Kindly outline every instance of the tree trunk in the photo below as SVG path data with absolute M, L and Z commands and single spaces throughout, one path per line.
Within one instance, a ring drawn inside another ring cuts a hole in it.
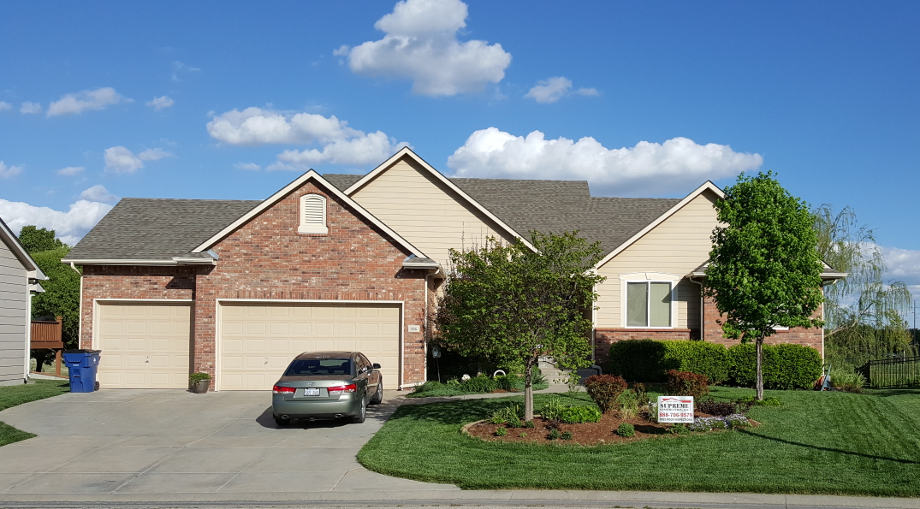
M 525 398 L 524 421 L 533 421 L 533 411 L 534 413 L 533 402 L 532 377 L 532 368 L 534 359 L 528 359 L 525 369 Z
M 763 361 L 763 343 L 764 337 L 762 332 L 760 332 L 757 337 L 756 342 L 756 401 L 764 401 L 763 369 L 762 367 Z

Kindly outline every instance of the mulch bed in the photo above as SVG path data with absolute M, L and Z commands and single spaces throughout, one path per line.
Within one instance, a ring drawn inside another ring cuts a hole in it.
M 550 428 L 549 423 L 539 416 L 534 417 L 534 428 L 509 428 L 504 424 L 494 424 L 486 420 L 475 422 L 464 426 L 463 431 L 471 436 L 487 441 L 544 444 L 564 444 L 597 445 L 633 442 L 669 434 L 670 424 L 659 424 L 640 415 L 629 419 L 624 419 L 612 412 L 602 415 L 601 421 L 594 423 L 566 424 L 562 423 L 558 427 L 560 433 L 568 431 L 573 435 L 571 440 L 549 439 Z M 623 421 L 632 424 L 635 429 L 635 436 L 627 438 L 616 435 L 616 430 Z M 508 428 L 506 436 L 499 437 L 494 434 L 498 428 Z M 709 414 L 695 412 L 696 417 L 710 417 Z

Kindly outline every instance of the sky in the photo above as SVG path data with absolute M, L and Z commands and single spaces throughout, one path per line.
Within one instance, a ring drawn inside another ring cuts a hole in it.
M 920 239 L 916 201 L 920 183 L 916 150 L 920 145 L 920 30 L 920 2 L 706 2 L 491 2 L 470 0 L 213 2 L 0 2 L 0 216 L 16 231 L 27 223 L 53 229 L 69 243 L 76 243 L 121 197 L 264 199 L 312 167 L 321 173 L 366 173 L 405 144 L 447 176 L 587 180 L 595 196 L 683 197 L 708 179 L 723 187 L 734 183 L 739 173 L 773 170 L 784 187 L 813 206 L 852 207 L 862 224 L 874 229 L 889 266 L 888 278 L 907 282 L 920 299 Z

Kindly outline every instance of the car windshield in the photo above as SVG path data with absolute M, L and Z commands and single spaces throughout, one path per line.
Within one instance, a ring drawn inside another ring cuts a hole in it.
M 321 375 L 351 375 L 351 359 L 298 359 L 293 361 L 284 374 L 286 376 Z

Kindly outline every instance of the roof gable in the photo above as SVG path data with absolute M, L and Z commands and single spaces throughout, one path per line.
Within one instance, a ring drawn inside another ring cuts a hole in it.
M 323 188 L 337 199 L 349 206 L 362 218 L 377 227 L 387 235 L 397 244 L 418 258 L 426 258 L 423 253 L 367 211 L 347 195 L 331 184 L 314 170 L 310 170 L 241 216 L 193 249 L 193 253 L 200 253 L 209 249 L 238 228 L 248 222 L 298 188 L 311 181 Z
M 36 262 L 34 261 L 16 236 L 4 221 L 0 217 L 0 242 L 3 242 L 11 252 L 23 266 L 24 269 L 29 272 L 34 272 L 34 275 L 30 274 L 30 276 L 36 279 L 47 280 L 48 278 L 43 273 Z
M 658 217 L 620 244 L 606 255 L 595 265 L 595 269 L 599 269 L 612 259 L 632 245 L 656 227 L 661 224 L 699 196 L 706 192 L 711 192 L 720 198 L 724 198 L 724 192 L 710 181 L 707 181 L 683 199 L 679 201 Z
M 408 158 L 415 162 L 417 167 L 428 174 L 432 179 L 448 188 L 467 204 L 493 222 L 501 229 L 511 236 L 516 238 L 532 249 L 533 248 L 528 239 L 509 225 L 472 197 L 450 179 L 444 176 L 406 146 L 384 162 L 366 175 L 360 178 L 345 190 L 345 194 L 351 196 L 365 186 L 392 167 L 403 158 Z

